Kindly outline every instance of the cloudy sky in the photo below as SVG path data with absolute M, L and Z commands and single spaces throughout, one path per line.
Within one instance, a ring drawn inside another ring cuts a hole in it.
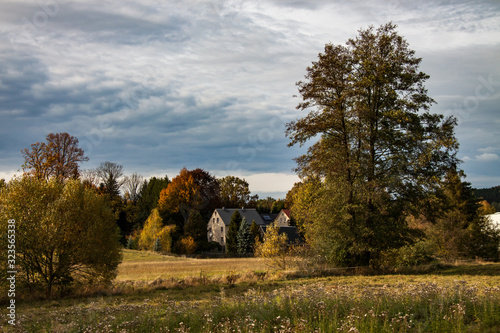
M 146 177 L 166 174 L 172 179 L 183 166 L 192 169 L 200 167 L 220 177 L 230 174 L 246 178 L 254 194 L 283 196 L 298 179 L 292 171 L 295 165 L 293 158 L 305 152 L 304 148 L 287 148 L 288 139 L 284 135 L 284 124 L 305 115 L 294 109 L 299 100 L 295 83 L 303 78 L 307 66 L 316 59 L 326 43 L 343 44 L 361 28 L 393 21 L 422 60 L 421 70 L 432 76 L 427 82 L 429 93 L 438 103 L 431 111 L 456 116 L 460 122 L 455 131 L 461 145 L 459 156 L 463 161 L 462 167 L 475 188 L 500 185 L 500 1 L 434 1 L 406 0 L 392 1 L 220 0 L 161 1 L 157 0 L 1 0 L 0 5 L 0 177 L 9 178 L 18 171 L 23 161 L 20 151 L 52 132 L 67 132 L 77 137 L 90 160 L 81 167 L 92 168 L 106 161 L 122 164 L 127 174 L 137 172 Z

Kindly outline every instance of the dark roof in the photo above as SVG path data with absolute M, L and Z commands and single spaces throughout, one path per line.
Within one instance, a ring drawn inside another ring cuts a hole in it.
M 288 239 L 288 243 L 292 243 L 299 242 L 301 241 L 301 237 L 298 233 L 297 231 L 297 227 L 293 226 L 287 226 L 283 227 L 279 227 L 279 234 L 284 233 L 286 234 Z M 265 233 L 267 228 L 267 226 L 260 226 L 260 229 L 261 227 L 263 233 Z
M 245 218 L 248 224 L 251 225 L 253 220 L 259 225 L 264 225 L 265 223 L 261 217 L 258 213 L 256 209 L 236 208 L 223 208 L 219 209 L 216 209 L 217 212 L 222 219 L 225 225 L 230 225 L 231 218 L 235 211 L 238 210 L 241 216 Z
M 267 213 L 263 213 L 265 214 L 260 214 L 261 217 L 264 223 L 264 224 L 268 225 L 275 221 L 277 217 L 280 214 Z

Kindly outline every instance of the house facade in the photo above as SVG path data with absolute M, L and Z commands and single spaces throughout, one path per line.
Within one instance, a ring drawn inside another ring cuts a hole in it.
M 286 227 L 290 226 L 290 219 L 291 221 L 290 214 L 291 214 L 290 210 L 286 209 L 282 209 L 276 218 L 275 221 L 279 227 Z
M 213 241 L 218 243 L 223 246 L 227 245 L 226 244 L 226 238 L 231 218 L 235 211 L 239 211 L 240 215 L 245 219 L 249 226 L 250 226 L 254 220 L 259 226 L 268 224 L 273 221 L 266 223 L 261 215 L 259 215 L 256 209 L 236 208 L 223 208 L 219 209 L 215 209 L 208 223 L 207 228 L 207 235 L 208 241 Z

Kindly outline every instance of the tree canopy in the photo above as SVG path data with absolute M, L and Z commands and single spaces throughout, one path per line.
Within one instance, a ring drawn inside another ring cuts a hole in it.
M 23 177 L 25 178 L 11 180 L 6 187 L 0 190 L 0 217 L 2 221 L 15 220 L 16 230 L 16 258 L 21 269 L 19 276 L 20 285 L 43 289 L 49 298 L 55 287 L 68 288 L 74 279 L 88 282 L 95 281 L 107 282 L 114 278 L 118 264 L 121 260 L 121 249 L 118 239 L 118 232 L 113 215 L 102 197 L 76 180 L 61 182 L 54 178 L 48 181 L 34 177 Z M 6 234 L 6 223 L 1 223 L 2 234 Z M 0 251 L 7 249 L 7 245 L 3 244 Z M 1 238 L 1 243 L 6 242 L 6 238 Z
M 356 38 L 348 40 L 345 46 L 328 44 L 315 62 L 307 69 L 306 80 L 296 83 L 303 100 L 296 108 L 309 112 L 305 117 L 287 124 L 286 134 L 291 140 L 290 145 L 303 144 L 312 139 L 319 138 L 308 150 L 306 154 L 297 158 L 299 176 L 303 178 L 318 177 L 317 198 L 303 213 L 315 217 L 304 224 L 306 238 L 329 236 L 331 240 L 317 249 L 337 265 L 367 264 L 384 249 L 399 247 L 411 241 L 412 232 L 405 221 L 405 212 L 418 208 L 411 204 L 434 188 L 434 182 L 442 178 L 448 170 L 458 164 L 455 156 L 458 144 L 454 136 L 455 119 L 428 112 L 434 101 L 427 93 L 424 83 L 430 76 L 418 70 L 422 58 L 417 58 L 405 39 L 397 33 L 395 24 L 389 23 L 376 29 L 372 27 L 360 31 Z
M 46 138 L 46 142 L 38 142 L 31 145 L 31 149 L 23 149 L 21 152 L 24 158 L 24 163 L 22 166 L 23 171 L 40 179 L 47 179 L 54 177 L 59 179 L 78 178 L 79 174 L 79 164 L 89 159 L 84 155 L 83 149 L 78 146 L 79 142 L 77 138 L 66 133 L 49 133 Z

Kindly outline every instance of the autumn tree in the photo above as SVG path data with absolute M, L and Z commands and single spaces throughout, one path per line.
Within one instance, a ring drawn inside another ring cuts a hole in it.
M 357 37 L 349 40 L 345 46 L 328 44 L 315 62 L 308 68 L 305 80 L 297 83 L 303 101 L 296 108 L 309 112 L 305 117 L 287 124 L 286 134 L 291 140 L 289 145 L 304 144 L 311 139 L 318 138 L 305 155 L 299 157 L 297 171 L 301 177 L 317 177 L 321 178 L 320 194 L 310 210 L 312 217 L 305 225 L 306 239 L 313 239 L 307 235 L 311 230 L 323 230 L 322 234 L 330 237 L 316 247 L 318 253 L 335 265 L 366 265 L 378 257 L 382 250 L 400 247 L 412 241 L 412 232 L 405 220 L 405 214 L 411 209 L 419 209 L 412 204 L 435 187 L 435 181 L 442 178 L 447 170 L 457 162 L 455 156 L 458 145 L 453 132 L 457 120 L 428 112 L 434 100 L 428 96 L 424 84 L 429 76 L 418 69 L 422 58 L 417 58 L 405 39 L 397 33 L 395 24 L 389 23 L 376 28 L 361 29 Z
M 185 224 L 189 216 L 189 212 L 194 209 L 200 212 L 204 220 L 208 221 L 208 219 L 213 210 L 220 205 L 219 192 L 219 186 L 216 178 L 211 175 L 207 172 L 201 169 L 189 170 L 183 168 L 178 176 L 176 176 L 168 187 L 161 191 L 158 206 L 163 217 L 173 219 L 177 224 L 179 228 L 179 232 L 183 232 Z
M 226 252 L 229 253 L 237 253 L 238 249 L 238 241 L 237 237 L 238 235 L 238 231 L 242 220 L 242 216 L 237 209 L 233 214 L 230 221 L 227 232 L 226 237 Z
M 279 227 L 276 222 L 274 222 L 267 226 L 266 231 L 264 234 L 262 242 L 257 242 L 255 246 L 255 254 L 260 257 L 265 259 L 267 264 L 272 268 L 284 270 L 288 267 L 289 262 L 288 257 L 289 257 L 288 250 L 288 238 L 286 234 L 279 232 Z
M 138 244 L 139 249 L 144 250 L 154 250 L 155 244 L 159 243 L 159 247 L 162 251 L 167 252 L 171 252 L 172 248 L 172 234 L 175 230 L 175 225 L 170 225 L 164 226 L 162 219 L 157 209 L 153 209 L 150 215 L 146 221 L 144 227 L 140 233 Z
M 170 183 L 170 179 L 166 176 L 162 178 L 153 177 L 148 180 L 145 180 L 141 186 L 141 189 L 138 198 L 137 202 L 138 208 L 138 213 L 137 218 L 134 223 L 135 228 L 142 228 L 145 221 L 153 209 L 157 207 L 160 196 L 160 192 L 166 188 L 167 188 Z
M 220 193 L 221 205 L 224 207 L 245 207 L 250 199 L 250 194 L 249 185 L 247 181 L 234 176 L 227 176 L 218 180 L 220 189 Z
M 46 142 L 38 142 L 31 145 L 31 149 L 25 149 L 21 151 L 24 158 L 24 163 L 22 166 L 24 173 L 32 175 L 39 179 L 48 179 L 52 177 L 59 179 L 78 178 L 79 174 L 79 164 L 89 159 L 84 155 L 83 149 L 79 147 L 77 138 L 66 133 L 49 133 L 46 138 Z
M 441 195 L 444 197 L 440 207 L 436 207 L 436 220 L 429 224 L 427 228 L 427 235 L 432 244 L 436 249 L 436 255 L 442 258 L 450 260 L 480 258 L 497 259 L 499 254 L 500 240 L 500 232 L 491 227 L 485 216 L 481 214 L 481 207 L 479 199 L 475 197 L 471 184 L 462 180 L 464 176 L 464 172 L 451 169 L 447 174 L 440 188 Z
M 19 266 L 18 282 L 20 287 L 26 286 L 33 290 L 43 289 L 47 297 L 51 297 L 55 289 L 63 290 L 71 286 L 75 280 L 81 283 L 108 282 L 115 277 L 117 267 L 121 260 L 121 249 L 118 239 L 118 230 L 114 222 L 113 215 L 101 196 L 97 195 L 94 191 L 86 188 L 77 180 L 61 182 L 52 177 L 49 181 L 32 177 L 12 179 L 5 188 L 0 190 L 0 226 L 2 234 L 7 234 L 7 220 L 15 220 L 16 232 L 16 262 Z M 7 249 L 7 245 L 3 244 L 0 251 Z M 0 242 L 4 243 L 7 238 L 1 238 Z

